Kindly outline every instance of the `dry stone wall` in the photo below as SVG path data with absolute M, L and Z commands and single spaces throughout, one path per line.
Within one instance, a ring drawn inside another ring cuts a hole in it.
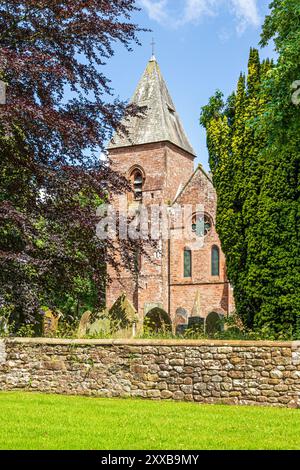
M 147 341 L 28 339 L 19 339 L 0 340 L 0 390 L 20 390 L 104 397 L 138 397 L 152 399 L 163 399 L 215 403 L 261 405 L 300 407 L 300 342 L 280 343 L 269 342 L 181 341 Z

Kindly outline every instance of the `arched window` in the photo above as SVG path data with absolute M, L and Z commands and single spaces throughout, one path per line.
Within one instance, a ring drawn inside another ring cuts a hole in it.
M 189 248 L 185 248 L 184 251 L 184 276 L 185 278 L 189 278 L 192 277 L 192 253 L 190 249 Z
M 211 252 L 211 272 L 212 276 L 219 276 L 220 274 L 220 252 L 218 247 L 217 246 L 213 246 Z
M 144 181 L 142 172 L 140 169 L 136 168 L 137 169 L 134 169 L 131 175 L 132 184 L 133 186 L 134 200 L 139 201 L 141 201 L 143 196 L 143 183 Z

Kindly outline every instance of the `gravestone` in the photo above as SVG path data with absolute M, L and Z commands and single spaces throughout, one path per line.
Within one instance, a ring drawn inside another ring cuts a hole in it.
M 49 309 L 47 310 L 46 310 L 43 316 L 42 327 L 43 336 L 53 336 L 57 330 L 58 328 L 58 323 L 60 315 L 59 314 L 55 314 Z
M 176 309 L 175 316 L 175 321 L 176 325 L 187 324 L 188 313 L 187 312 L 184 308 L 180 307 Z
M 188 329 L 191 330 L 199 332 L 204 332 L 204 318 L 202 317 L 196 316 L 198 317 L 189 317 L 188 320 Z
M 97 315 L 93 322 L 89 323 L 87 326 L 86 334 L 90 335 L 91 336 L 106 336 L 110 335 L 111 331 L 111 324 L 108 311 L 109 310 L 105 309 Z
M 127 329 L 128 327 L 132 327 L 133 323 L 138 323 L 138 315 L 134 307 L 130 301 L 124 292 L 116 301 L 113 305 L 109 311 L 109 317 L 111 321 L 111 325 L 112 329 L 116 331 L 121 329 Z
M 158 308 L 155 308 L 148 312 L 148 313 L 144 319 L 144 329 L 148 329 L 150 331 L 158 333 L 159 332 L 164 332 L 162 333 L 170 332 L 172 329 L 172 323 L 170 317 L 166 311 L 162 309 Z
M 223 320 L 224 316 L 215 312 L 211 312 L 207 317 L 205 321 L 205 330 L 206 334 L 211 335 L 223 331 Z
M 191 316 L 194 317 L 201 317 L 201 297 L 200 292 L 201 291 L 197 290 L 195 298 Z
M 188 324 L 178 324 L 176 327 L 176 335 L 179 336 L 184 336 L 184 335 L 188 328 Z
M 176 335 L 182 336 L 186 330 L 187 329 L 188 315 L 187 311 L 181 307 L 177 309 L 175 315 L 175 329 Z
M 8 333 L 9 329 L 9 324 L 8 320 L 4 317 L 1 317 L 0 320 L 0 332 L 1 334 L 5 334 Z
M 84 312 L 80 320 L 77 333 L 77 336 L 80 338 L 86 335 L 87 333 L 87 327 L 89 326 L 91 319 L 92 312 L 88 311 L 87 311 L 85 312 Z
M 164 309 L 163 308 L 163 304 L 159 302 L 145 302 L 144 307 L 144 316 L 145 316 L 152 310 L 156 308 Z

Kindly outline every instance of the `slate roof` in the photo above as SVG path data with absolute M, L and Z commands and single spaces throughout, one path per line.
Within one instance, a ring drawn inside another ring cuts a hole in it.
M 158 64 L 154 55 L 149 62 L 132 98 L 131 103 L 145 107 L 145 115 L 142 117 L 135 117 L 123 122 L 128 131 L 128 135 L 119 134 L 115 134 L 108 148 L 111 149 L 135 145 L 160 142 L 168 141 L 176 145 L 182 149 L 195 156 L 195 153 L 186 135 L 165 82 L 163 78 Z

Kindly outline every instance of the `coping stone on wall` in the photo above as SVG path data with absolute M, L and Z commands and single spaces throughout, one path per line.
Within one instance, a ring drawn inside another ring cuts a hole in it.
M 14 337 L 16 338 L 7 338 L 3 341 L 7 343 L 34 344 L 71 345 L 120 345 L 124 346 L 128 345 L 145 346 L 160 346 L 158 345 L 167 346 L 224 346 L 247 347 L 288 347 L 293 348 L 294 353 L 300 352 L 300 342 L 259 341 L 229 340 L 175 340 L 163 339 L 161 340 L 145 339 L 73 339 L 36 337 L 34 338 Z M 298 357 L 298 354 L 293 357 Z

